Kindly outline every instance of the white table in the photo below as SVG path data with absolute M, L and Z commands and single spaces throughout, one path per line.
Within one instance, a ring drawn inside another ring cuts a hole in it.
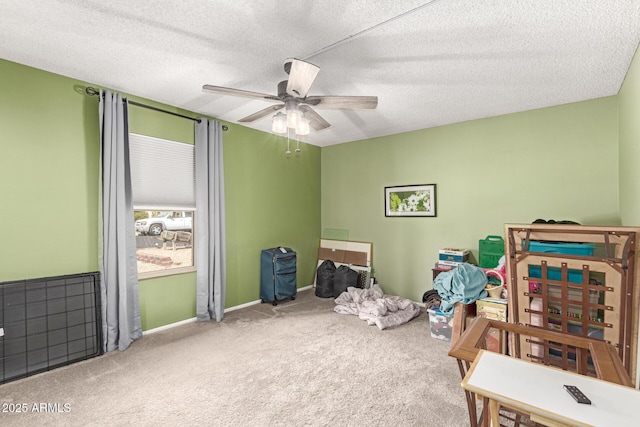
M 569 426 L 636 427 L 640 426 L 640 391 L 627 387 L 585 376 L 495 353 L 481 350 L 462 382 L 462 388 L 489 399 L 492 425 L 499 426 L 498 417 L 499 406 L 503 405 L 529 414 L 532 420 L 550 426 Z M 591 405 L 579 404 L 563 388 L 564 384 L 577 386 L 591 401 Z

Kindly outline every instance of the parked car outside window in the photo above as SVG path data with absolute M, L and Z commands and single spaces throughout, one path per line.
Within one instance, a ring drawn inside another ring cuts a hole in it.
M 165 211 L 153 217 L 137 220 L 135 223 L 135 231 L 143 235 L 159 236 L 164 231 L 191 231 L 192 227 L 192 212 L 186 211 L 177 212 L 175 211 Z

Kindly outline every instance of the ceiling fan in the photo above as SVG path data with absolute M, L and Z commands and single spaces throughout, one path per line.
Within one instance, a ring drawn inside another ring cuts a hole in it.
M 278 104 L 266 108 L 243 118 L 238 121 L 244 123 L 252 122 L 285 108 L 286 115 L 280 112 L 274 116 L 273 131 L 277 133 L 286 133 L 288 128 L 294 128 L 299 135 L 309 134 L 309 126 L 317 131 L 327 128 L 331 125 L 311 107 L 322 109 L 375 109 L 379 99 L 375 96 L 308 96 L 309 91 L 320 69 L 318 66 L 302 60 L 291 58 L 284 61 L 284 69 L 290 78 L 279 83 L 277 95 L 273 95 L 212 85 L 205 85 L 201 88 L 206 92 L 263 100 Z

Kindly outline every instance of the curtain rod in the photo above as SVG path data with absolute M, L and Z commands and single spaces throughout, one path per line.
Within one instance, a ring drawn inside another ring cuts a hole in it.
M 200 123 L 201 121 L 200 119 L 194 118 L 177 113 L 169 111 L 152 106 L 136 102 L 137 101 L 128 100 L 128 103 L 132 105 L 141 107 L 168 114 L 190 120 Z M 92 87 L 88 87 L 85 89 L 85 93 L 90 96 L 98 96 L 100 91 Z M 222 125 L 222 130 L 227 131 L 229 126 L 226 125 Z

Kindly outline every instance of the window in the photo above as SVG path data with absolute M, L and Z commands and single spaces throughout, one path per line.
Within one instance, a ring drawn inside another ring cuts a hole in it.
M 145 278 L 185 272 L 195 270 L 193 251 L 194 244 L 195 194 L 194 145 L 135 134 L 130 134 L 130 154 L 138 271 L 139 278 Z

